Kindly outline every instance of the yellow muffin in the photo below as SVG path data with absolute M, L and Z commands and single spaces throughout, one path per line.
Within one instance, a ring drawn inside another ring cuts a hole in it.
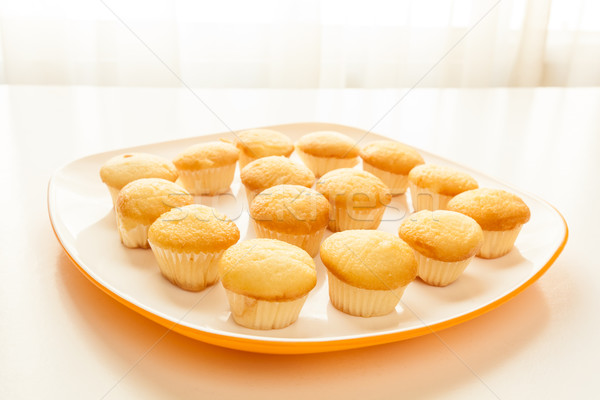
M 454 197 L 447 205 L 447 209 L 464 214 L 474 219 L 482 228 L 484 240 L 478 255 L 483 258 L 496 258 L 507 254 L 513 247 L 521 228 L 530 219 L 530 210 L 521 198 L 511 193 L 497 189 L 481 188 L 464 192 Z
M 424 163 L 422 156 L 413 148 L 398 142 L 387 140 L 378 140 L 370 143 L 360 150 L 360 155 L 363 161 L 363 169 L 373 174 L 382 180 L 390 189 L 392 195 L 397 195 L 405 193 L 408 183 L 408 173 L 416 166 Z
M 330 171 L 341 168 L 349 168 L 355 166 L 358 162 L 359 148 L 356 146 L 356 142 L 346 135 L 333 131 L 319 131 L 303 135 L 296 143 L 297 153 L 304 163 L 319 177 Z
M 121 189 L 118 195 L 115 208 L 118 228 L 122 243 L 127 247 L 134 248 L 139 247 L 148 249 L 147 236 L 148 228 L 159 216 L 173 208 L 185 206 L 193 203 L 193 197 L 182 187 L 170 181 L 156 178 L 145 178 L 131 182 Z
M 235 146 L 224 142 L 215 141 L 213 142 L 201 143 L 189 147 L 176 157 L 173 162 L 179 173 L 182 184 L 191 194 L 198 195 L 214 195 L 226 192 L 228 191 L 235 174 L 236 163 L 239 157 L 238 151 Z
M 244 168 L 247 164 L 257 159 L 269 156 L 282 156 L 289 157 L 294 150 L 293 142 L 287 136 L 280 132 L 268 129 L 254 129 L 240 132 L 236 136 L 235 144 L 240 151 L 240 160 L 239 158 L 240 170 Z
M 414 280 L 417 274 L 417 263 L 410 247 L 396 236 L 387 232 L 368 230 L 349 230 L 331 235 L 322 243 L 320 257 L 328 271 L 329 294 L 332 305 L 343 312 L 356 316 L 369 317 L 389 314 L 395 309 L 407 285 Z
M 408 177 L 412 203 L 414 211 L 445 209 L 448 202 L 453 196 L 468 190 L 476 189 L 479 185 L 474 178 L 467 174 L 450 167 L 428 164 L 415 166 L 410 172 Z
M 278 239 L 297 246 L 303 249 L 313 257 L 318 253 L 320 242 L 327 227 L 329 219 L 329 203 L 325 197 L 317 191 L 298 185 L 277 185 L 263 191 L 256 197 L 250 208 L 250 214 L 257 237 Z
M 344 168 L 331 171 L 319 179 L 316 185 L 316 190 L 324 195 L 330 202 L 332 215 L 329 224 L 329 229 L 334 232 L 352 229 L 375 229 L 379 226 L 387 204 L 391 203 L 391 195 L 387 186 L 378 178 L 368 172 L 349 168 Z
M 224 251 L 238 241 L 240 237 L 240 233 L 235 223 L 226 216 L 213 208 L 196 204 L 170 210 L 162 215 L 150 226 L 148 233 L 148 241 L 157 260 L 162 275 L 174 284 L 186 290 L 197 291 L 215 283 L 218 279 L 218 263 Z
M 282 184 L 293 185 L 300 185 L 309 188 L 315 183 L 315 175 L 305 166 L 294 162 L 283 156 L 270 156 L 258 159 L 248 164 L 241 171 L 240 178 L 245 187 L 246 194 L 249 206 L 257 194 L 270 187 Z
M 483 240 L 482 230 L 475 220 L 463 214 L 451 211 L 443 210 L 430 211 L 424 210 L 408 216 L 401 224 L 399 228 L 399 235 L 414 251 L 418 264 L 418 274 L 421 279 L 428 284 L 436 286 L 445 286 L 455 281 L 462 273 L 481 247 Z
M 259 238 L 241 242 L 231 247 L 224 252 L 219 265 L 219 274 L 229 302 L 234 321 L 240 325 L 254 329 L 277 329 L 286 327 L 296 321 L 308 294 L 316 286 L 316 268 L 313 260 L 308 253 L 298 247 L 279 240 Z
M 160 178 L 174 182 L 178 179 L 178 174 L 176 168 L 169 160 L 155 155 L 142 153 L 126 153 L 114 157 L 108 160 L 100 169 L 100 176 L 102 180 L 108 188 L 114 205 L 116 201 L 119 191 L 127 184 L 135 180 L 145 178 Z

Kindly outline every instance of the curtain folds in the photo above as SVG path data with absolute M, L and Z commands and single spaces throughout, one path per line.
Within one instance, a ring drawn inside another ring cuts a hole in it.
M 70 0 L 22 0 L 0 2 L 0 84 L 75 84 L 143 86 L 179 86 L 181 82 L 194 87 L 342 88 L 410 87 L 418 83 L 422 87 L 557 86 L 600 86 L 600 1 L 594 0 L 375 0 L 368 1 L 316 0 L 192 1 Z

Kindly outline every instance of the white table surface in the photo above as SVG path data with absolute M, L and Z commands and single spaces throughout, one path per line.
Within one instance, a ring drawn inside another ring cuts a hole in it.
M 600 240 L 597 200 L 600 196 L 600 88 L 480 89 L 415 89 L 377 125 L 374 131 L 462 163 L 546 199 L 563 213 L 570 227 L 570 239 L 562 255 L 543 277 L 511 301 L 476 319 L 433 335 L 385 345 L 341 352 L 295 356 L 262 355 L 219 348 L 176 334 L 121 305 L 90 283 L 67 258 L 53 234 L 47 214 L 46 193 L 48 178 L 57 167 L 82 156 L 123 147 L 229 130 L 186 89 L 0 86 L 0 163 L 2 220 L 0 233 L 0 399 L 118 399 L 209 398 L 213 399 L 402 398 L 520 399 L 587 398 L 597 393 L 600 315 L 600 263 L 594 255 Z M 197 90 L 197 94 L 232 130 L 300 121 L 323 121 L 370 129 L 407 91 L 401 90 Z

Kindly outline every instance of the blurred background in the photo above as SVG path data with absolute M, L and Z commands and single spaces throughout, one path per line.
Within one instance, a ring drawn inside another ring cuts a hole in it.
M 367 1 L 317 0 L 297 1 L 284 0 L 222 1 L 165 0 L 149 1 L 113 0 L 0 1 L 0 84 L 136 86 L 166 87 L 186 85 L 205 88 L 346 88 L 437 87 L 589 86 L 600 85 L 600 0 L 373 0 Z

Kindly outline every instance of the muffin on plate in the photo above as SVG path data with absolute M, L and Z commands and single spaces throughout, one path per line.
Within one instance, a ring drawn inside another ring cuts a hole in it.
M 106 185 L 110 193 L 114 206 L 119 192 L 125 185 L 135 180 L 145 178 L 159 178 L 174 182 L 178 179 L 178 173 L 175 166 L 168 160 L 162 157 L 150 154 L 133 152 L 119 155 L 111 158 L 100 168 L 100 176 L 102 180 Z
M 288 326 L 296 321 L 309 292 L 316 286 L 316 272 L 315 263 L 308 253 L 298 247 L 279 240 L 259 238 L 240 242 L 227 249 L 220 260 L 219 269 L 220 278 L 228 299 L 234 321 L 241 326 L 253 329 L 279 329 Z
M 233 180 L 237 161 L 239 157 L 238 151 L 235 146 L 225 142 L 214 141 L 212 142 L 200 143 L 187 148 L 172 161 L 177 168 L 181 182 L 186 189 L 192 194 L 197 195 L 214 195 L 227 192 Z
M 158 263 L 162 275 L 175 285 L 190 291 L 199 291 L 210 285 L 214 284 L 218 279 L 218 263 L 224 251 L 238 241 L 240 237 L 240 233 L 235 223 L 226 216 L 213 208 L 197 204 L 193 204 L 171 210 L 161 215 L 150 227 L 148 233 L 148 242 Z
M 322 176 L 330 171 L 341 168 L 349 168 L 358 164 L 358 160 L 359 150 L 354 140 L 347 136 L 341 133 L 333 131 L 318 131 L 302 136 L 296 143 L 297 153 L 302 160 L 313 172 L 318 177 Z
M 174 208 L 185 206 L 193 203 L 193 197 L 182 187 L 170 181 L 156 178 L 145 178 L 131 182 L 121 189 L 117 198 L 115 210 L 118 229 L 122 243 L 128 248 L 148 248 L 147 233 L 150 226 L 160 215 Z
M 391 195 L 388 188 L 380 179 L 368 172 L 349 168 L 332 170 L 320 178 L 316 185 L 316 190 L 324 195 L 331 204 L 331 215 L 329 223 L 329 229 L 334 232 L 353 229 L 376 229 L 380 223 L 386 207 L 391 201 Z
M 328 224 L 329 218 L 329 202 L 322 194 L 314 190 L 298 185 L 278 185 L 266 189 L 257 196 L 250 207 L 250 215 L 257 237 L 278 239 L 297 246 L 303 249 L 313 258 L 318 253 L 320 243 Z
M 448 202 L 451 198 L 458 194 L 468 190 L 476 189 L 478 185 L 477 181 L 468 174 L 449 167 L 430 164 L 425 164 L 414 167 L 409 173 L 408 178 L 413 208 L 416 211 L 445 209 Z
M 364 317 L 380 316 L 393 312 L 408 284 L 416 278 L 417 272 L 417 263 L 410 247 L 396 236 L 388 232 L 369 230 L 349 230 L 331 235 L 321 245 L 320 256 L 328 272 L 328 280 L 330 301 L 334 307 L 347 314 Z
M 417 165 L 424 164 L 424 160 L 420 154 L 413 148 L 398 142 L 387 140 L 378 140 L 368 144 L 360 150 L 360 155 L 363 161 L 363 169 L 371 173 L 381 179 L 390 189 L 392 196 L 405 193 L 408 185 L 408 173 Z
M 406 217 L 399 227 L 399 235 L 413 250 L 418 263 L 418 275 L 425 283 L 435 286 L 446 286 L 458 279 L 468 265 L 479 250 L 483 242 L 482 230 L 475 220 L 463 214 L 452 211 L 442 210 L 431 211 L 423 210 Z
M 282 156 L 289 157 L 294 150 L 293 144 L 289 137 L 278 131 L 267 129 L 253 129 L 240 132 L 236 135 L 235 143 L 240 152 L 240 157 L 239 162 L 241 170 L 249 163 L 260 158 L 270 156 Z
M 309 188 L 315 183 L 315 176 L 308 168 L 301 164 L 292 161 L 288 158 L 281 156 L 269 156 L 258 159 L 248 164 L 241 171 L 240 178 L 245 187 L 248 205 L 251 205 L 252 201 L 257 194 L 270 187 L 282 184 L 293 185 L 300 185 Z
M 461 193 L 453 198 L 448 204 L 447 209 L 464 214 L 474 219 L 481 227 L 483 231 L 483 244 L 477 255 L 483 258 L 495 258 L 500 257 L 510 252 L 522 227 L 530 218 L 530 210 L 523 200 L 516 195 L 503 190 L 486 188 L 480 188 Z

